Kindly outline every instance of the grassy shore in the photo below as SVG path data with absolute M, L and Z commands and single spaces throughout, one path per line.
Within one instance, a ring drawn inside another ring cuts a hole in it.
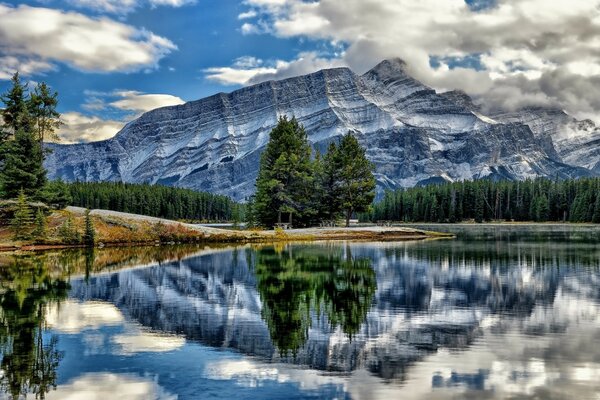
M 421 240 L 431 238 L 453 237 L 452 235 L 405 227 L 367 227 L 345 228 L 312 228 L 284 230 L 237 230 L 216 228 L 190 224 L 147 216 L 104 210 L 92 210 L 90 214 L 96 233 L 96 246 L 125 246 L 167 243 L 246 243 L 290 241 L 341 240 L 387 241 L 394 240 Z M 79 232 L 84 232 L 85 216 L 85 209 L 68 206 L 66 209 L 52 212 L 48 219 L 47 233 L 42 239 L 14 240 L 10 227 L 6 224 L 0 227 L 0 251 L 29 250 L 43 250 L 57 248 L 83 246 L 73 242 L 66 242 L 60 233 L 60 228 L 67 220 L 71 220 L 74 228 Z

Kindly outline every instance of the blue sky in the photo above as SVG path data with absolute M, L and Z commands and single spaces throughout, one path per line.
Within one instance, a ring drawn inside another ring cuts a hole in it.
M 543 105 L 562 108 L 579 117 L 598 119 L 600 107 L 600 57 L 596 50 L 600 42 L 600 0 L 465 0 L 248 0 L 31 0 L 0 2 L 0 90 L 5 91 L 11 74 L 18 68 L 26 80 L 33 82 L 45 81 L 60 93 L 60 108 L 66 124 L 60 132 L 66 142 L 97 140 L 112 136 L 127 121 L 152 108 L 192 100 L 269 79 L 275 79 L 312 72 L 317 69 L 343 65 L 361 73 L 385 58 L 400 57 L 408 63 L 410 74 L 438 90 L 462 89 L 490 108 L 512 109 L 532 105 Z

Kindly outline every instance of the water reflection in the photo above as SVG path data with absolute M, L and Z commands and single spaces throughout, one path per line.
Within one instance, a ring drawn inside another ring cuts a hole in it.
M 46 270 L 40 268 L 22 282 L 8 276 L 2 279 L 4 297 L 12 289 L 15 298 L 41 290 L 44 279 L 65 285 L 61 297 L 40 297 L 41 314 L 27 312 L 38 332 L 48 329 L 41 337 L 50 354 L 56 354 L 54 372 L 47 387 L 58 386 L 51 394 L 69 393 L 86 382 L 100 394 L 111 379 L 128 387 L 137 382 L 155 398 L 197 398 L 199 393 L 218 398 L 343 398 L 362 399 L 413 398 L 561 398 L 569 394 L 576 398 L 593 398 L 600 389 L 600 348 L 594 343 L 600 335 L 600 246 L 596 235 L 550 232 L 519 236 L 512 233 L 461 235 L 456 240 L 415 243 L 349 243 L 221 248 L 147 249 L 134 253 L 119 249 L 45 256 Z M 21 368 L 20 392 L 38 392 L 39 372 Z M 3 318 L 22 309 L 40 309 L 2 301 Z M 25 325 L 2 322 L 13 330 L 26 331 Z M 35 352 L 21 363 L 35 366 Z M 10 361 L 11 352 L 3 347 L 2 356 Z M 2 389 L 12 395 L 7 383 Z
M 55 335 L 45 338 L 43 332 L 45 321 L 45 307 L 49 304 L 59 302 L 67 297 L 69 286 L 64 279 L 52 278 L 49 274 L 43 259 L 36 258 L 18 257 L 0 270 L 0 352 L 2 353 L 0 387 L 14 399 L 29 393 L 34 393 L 36 398 L 45 398 L 46 393 L 56 386 L 56 370 L 62 357 L 61 353 L 57 348 L 57 339 Z
M 299 348 L 305 344 L 313 319 L 326 318 L 331 328 L 341 327 L 342 331 L 351 337 L 358 332 L 371 306 L 376 288 L 375 272 L 371 267 L 371 259 L 353 259 L 349 248 L 315 246 L 295 248 L 293 245 L 280 249 L 269 247 L 257 250 L 255 254 L 256 260 L 255 268 L 258 290 L 262 304 L 261 315 L 267 323 L 272 341 L 283 355 L 289 351 L 296 355 Z

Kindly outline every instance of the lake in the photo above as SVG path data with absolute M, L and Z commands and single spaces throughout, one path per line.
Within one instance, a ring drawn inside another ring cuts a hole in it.
M 600 228 L 592 226 L 493 226 L 435 225 L 427 228 L 456 232 L 457 239 L 399 243 L 344 242 L 263 246 L 215 247 L 186 246 L 57 251 L 31 256 L 0 255 L 0 394 L 0 398 L 93 399 L 460 399 L 600 399 Z

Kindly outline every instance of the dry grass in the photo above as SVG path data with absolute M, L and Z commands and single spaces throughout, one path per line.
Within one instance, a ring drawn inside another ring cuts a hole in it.
M 93 213 L 92 218 L 96 234 L 96 243 L 110 246 L 119 245 L 134 245 L 170 243 L 261 243 L 324 240 L 359 240 L 366 241 L 419 240 L 430 238 L 448 237 L 453 235 L 407 228 L 369 229 L 324 228 L 289 230 L 278 229 L 269 231 L 265 230 L 248 230 L 244 231 L 196 227 L 172 221 L 163 220 L 157 222 L 156 219 L 149 221 L 142 218 L 129 218 L 118 215 L 98 214 Z M 67 220 L 71 220 L 73 228 L 82 236 L 84 231 L 85 217 L 81 211 L 58 210 L 51 212 L 47 219 L 47 235 L 41 240 L 15 241 L 7 220 L 0 220 L 0 250 L 30 249 L 37 250 L 59 247 L 83 245 L 73 240 L 67 241 L 61 233 L 61 227 Z

